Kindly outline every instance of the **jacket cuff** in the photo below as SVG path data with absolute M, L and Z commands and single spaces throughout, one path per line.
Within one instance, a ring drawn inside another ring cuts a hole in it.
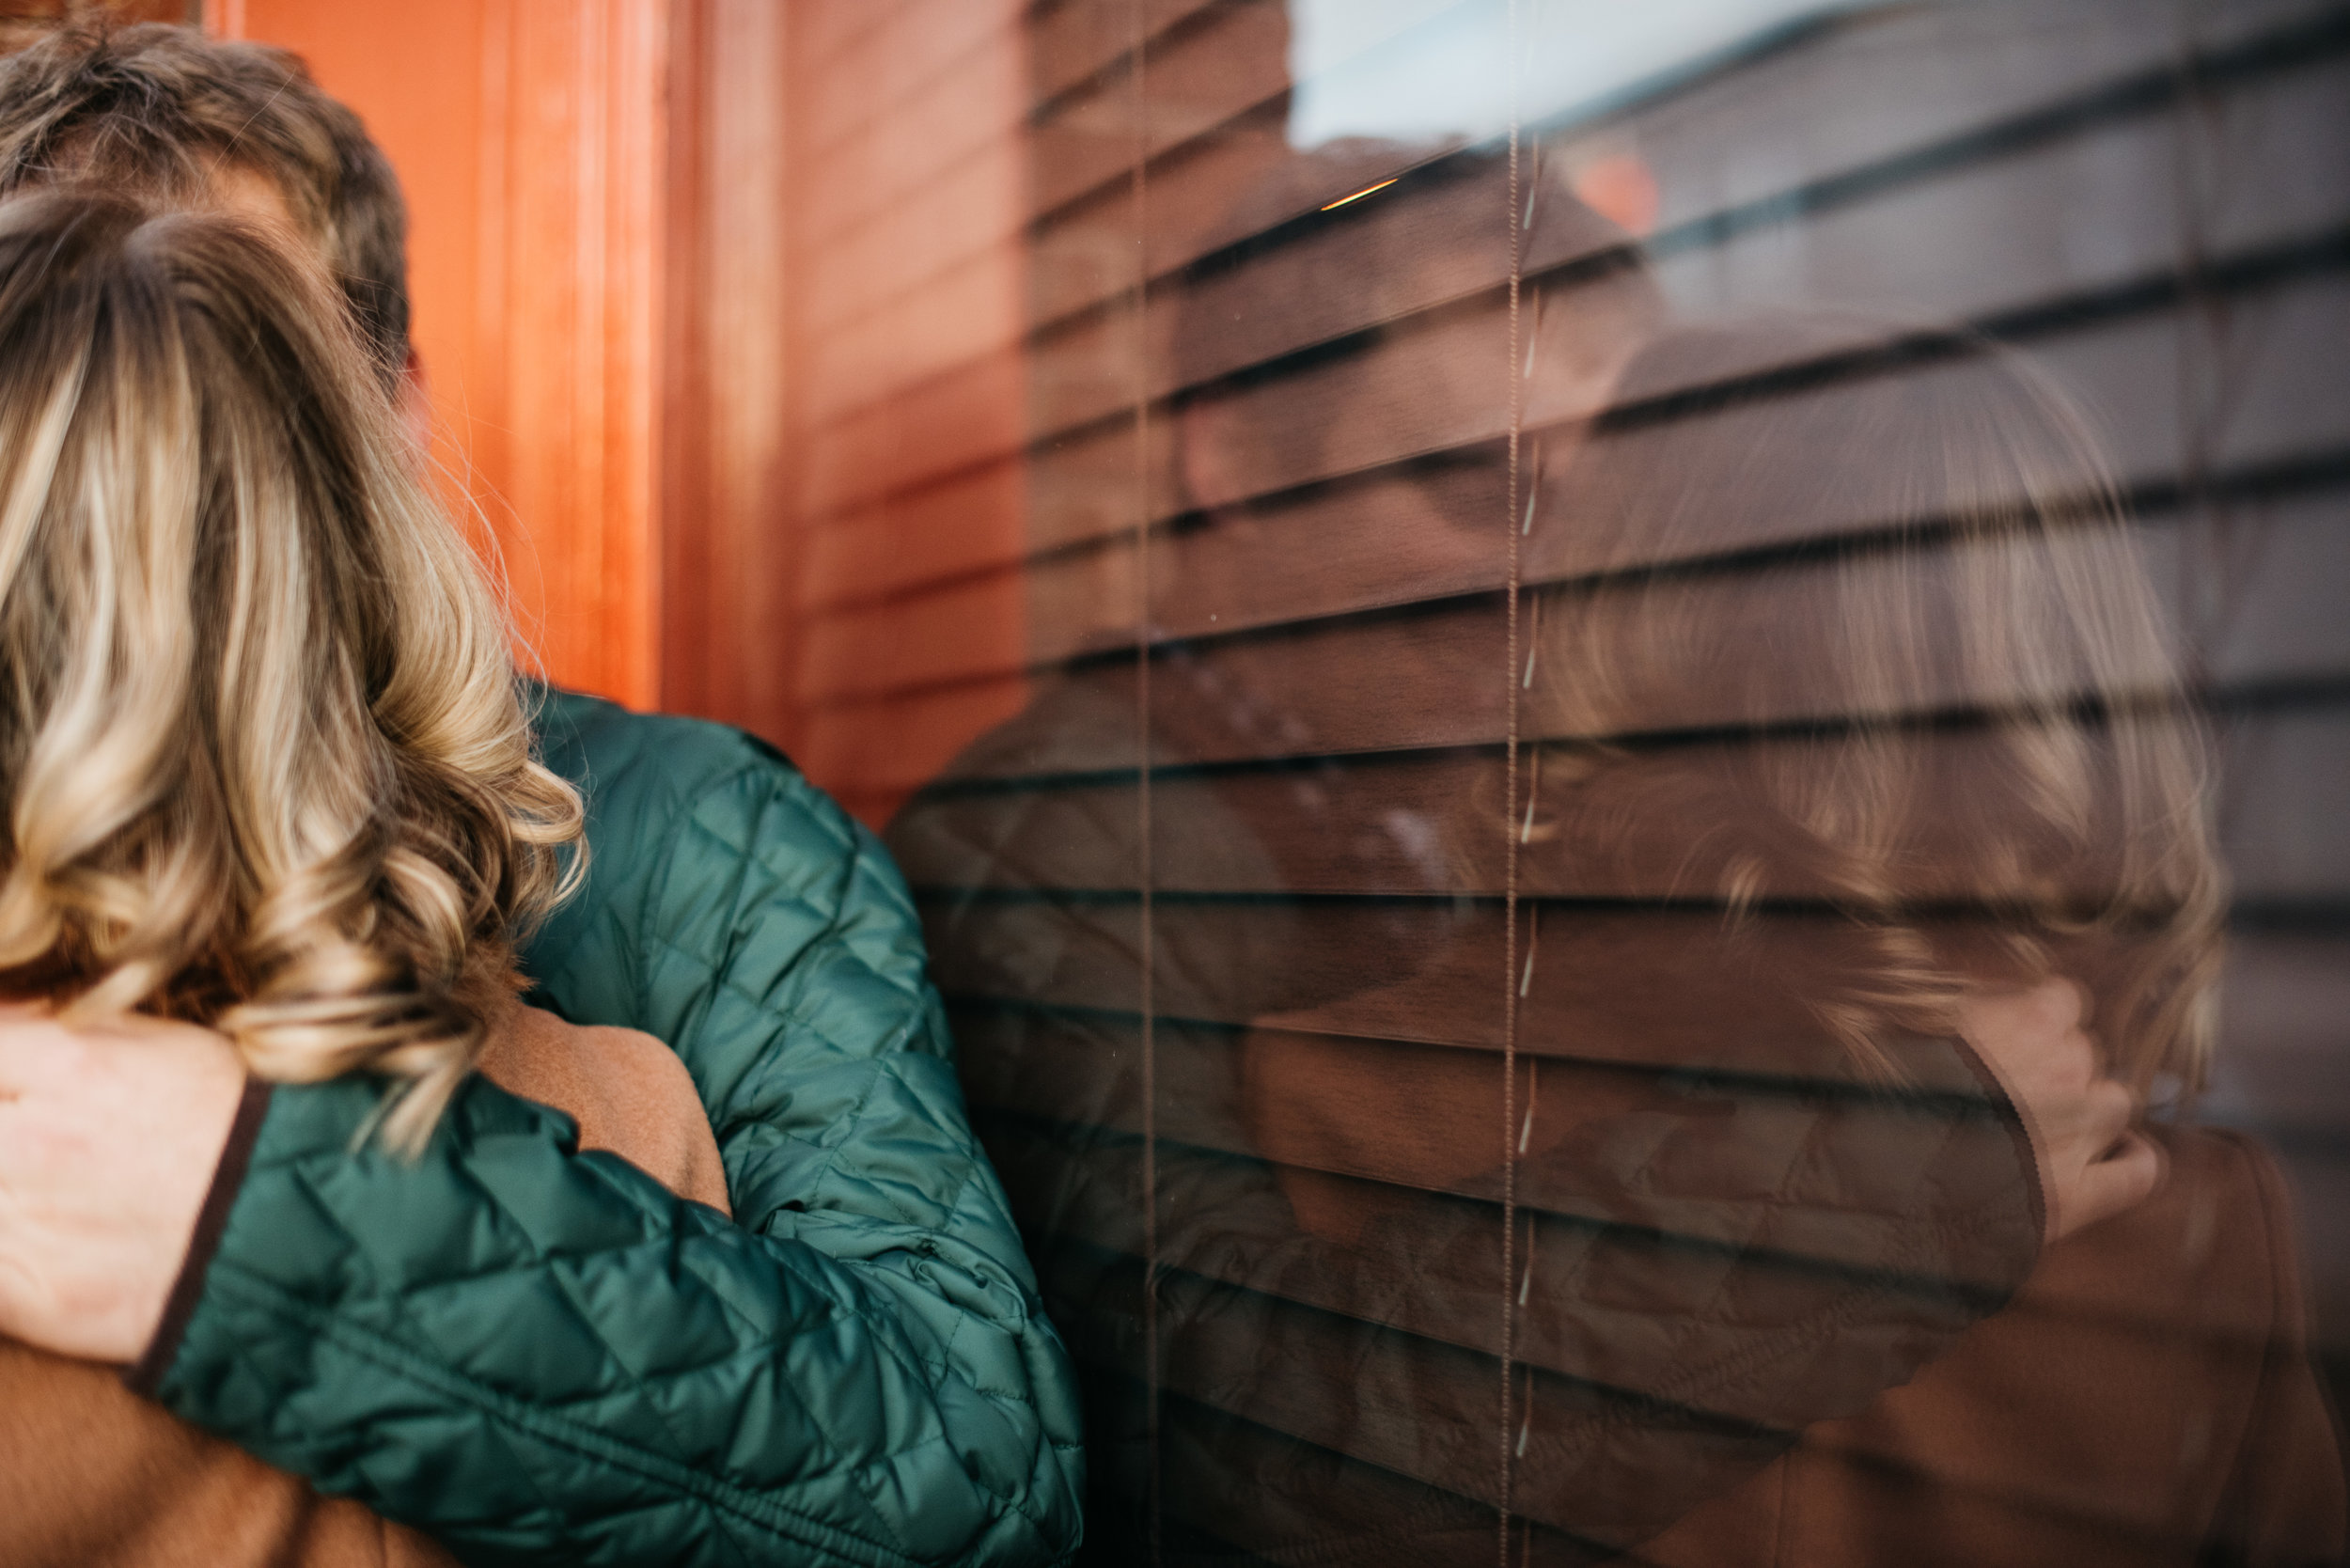
M 124 1383 L 137 1395 L 152 1398 L 176 1357 L 201 1297 L 206 1275 L 217 1250 L 246 1174 L 271 1102 L 272 1085 L 248 1076 L 232 1121 L 228 1137 L 200 1209 L 187 1254 L 168 1295 L 156 1332 L 140 1358 L 123 1373 Z
M 1959 1036 L 1950 1037 L 1961 1060 L 1978 1079 L 2014 1144 L 2022 1167 L 2035 1237 L 2034 1258 L 2046 1247 L 2052 1217 L 2044 1139 L 2023 1102 L 2012 1093 L 1999 1074 L 1972 1044 Z

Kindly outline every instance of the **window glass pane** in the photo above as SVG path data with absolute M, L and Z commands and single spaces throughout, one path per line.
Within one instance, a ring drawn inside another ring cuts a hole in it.
M 844 735 L 920 737 L 863 776 L 923 909 L 969 1092 L 1087 1387 L 1094 1561 L 1323 1563 L 2320 1562 L 2341 1550 L 2344 1490 L 2329 1401 L 2350 1329 L 2343 1041 L 2350 847 L 2328 805 L 2350 758 L 2345 336 L 2350 327 L 2350 22 L 2310 0 L 1963 0 L 1897 5 L 1553 0 L 1043 0 L 957 46 L 994 62 L 1002 97 L 902 164 L 901 195 L 802 243 L 802 268 L 844 300 L 805 398 L 879 411 L 810 452 L 816 538 L 869 592 L 825 681 Z M 840 102 L 843 148 L 921 112 Z M 902 250 L 930 210 L 953 241 Z

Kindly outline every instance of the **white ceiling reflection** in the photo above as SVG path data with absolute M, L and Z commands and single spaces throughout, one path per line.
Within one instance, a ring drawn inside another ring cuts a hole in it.
M 1482 139 L 1505 132 L 1510 118 L 1509 67 L 1512 40 L 1510 0 L 1290 0 L 1292 95 L 1288 140 L 1300 149 L 1355 135 L 1419 143 Z M 1518 107 L 1523 121 L 1600 111 L 1717 58 L 1753 47 L 1781 30 L 1856 8 L 1854 0 L 1517 0 Z

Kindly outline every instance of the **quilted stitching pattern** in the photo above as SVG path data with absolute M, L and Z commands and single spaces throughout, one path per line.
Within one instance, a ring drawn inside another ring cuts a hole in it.
M 971 1137 L 909 900 L 885 851 L 771 750 L 731 730 L 555 695 L 543 717 L 550 761 L 588 792 L 592 860 L 588 888 L 540 933 L 525 958 L 548 1005 L 580 1022 L 633 1025 L 671 1042 L 693 1072 L 721 1144 L 738 1224 L 680 1200 L 618 1158 L 577 1153 L 569 1120 L 476 1081 L 413 1167 L 352 1146 L 374 1095 L 358 1083 L 280 1091 L 163 1400 L 180 1414 L 321 1484 L 434 1532 L 473 1563 L 1011 1563 L 1049 1561 L 1074 1548 L 1082 1472 L 1073 1374 L 1018 1244 L 1002 1190 Z

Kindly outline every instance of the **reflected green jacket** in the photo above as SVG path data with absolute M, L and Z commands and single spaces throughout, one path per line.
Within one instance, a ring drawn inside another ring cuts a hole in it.
M 577 1152 L 569 1119 L 474 1079 L 417 1164 L 352 1147 L 377 1098 L 364 1082 L 275 1090 L 223 1173 L 244 1164 L 213 1250 L 190 1262 L 192 1312 L 148 1357 L 149 1390 L 173 1411 L 269 1461 L 432 1533 L 470 1563 L 1042 1563 L 1074 1548 L 1082 1472 L 1073 1371 L 1039 1301 L 1003 1193 L 971 1133 L 904 886 L 882 847 L 771 749 L 733 730 L 556 694 L 541 720 L 547 760 L 589 800 L 590 876 L 525 954 L 540 1000 L 576 1022 L 634 1027 L 672 1043 L 693 1073 L 723 1153 L 736 1222 L 678 1199 L 617 1156 Z

